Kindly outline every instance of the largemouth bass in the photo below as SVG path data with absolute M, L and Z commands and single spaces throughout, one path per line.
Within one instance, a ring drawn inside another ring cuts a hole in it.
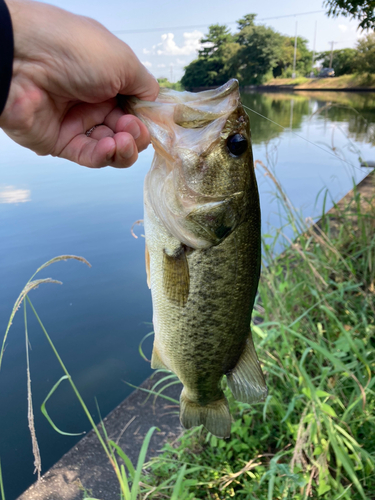
M 261 254 L 259 197 L 253 164 L 249 120 L 241 104 L 238 83 L 235 79 L 219 88 L 198 93 L 180 92 L 162 88 L 156 103 L 130 99 L 127 106 L 149 129 L 155 151 L 153 162 L 144 183 L 144 220 L 146 243 L 146 270 L 153 301 L 153 321 L 155 334 L 151 365 L 153 369 L 165 368 L 175 373 L 184 385 L 180 398 L 180 420 L 185 429 L 202 424 L 213 434 L 219 437 L 229 437 L 231 427 L 231 418 L 228 405 L 221 386 L 222 377 L 226 374 L 228 386 L 237 400 L 248 403 L 258 402 L 265 398 L 267 389 L 255 350 L 250 329 L 251 316 L 260 273 Z

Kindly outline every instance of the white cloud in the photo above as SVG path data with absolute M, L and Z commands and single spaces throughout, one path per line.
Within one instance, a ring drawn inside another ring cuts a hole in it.
M 16 204 L 30 201 L 31 195 L 30 190 L 17 189 L 13 186 L 7 186 L 0 189 L 0 203 L 9 204 L 14 203 Z
M 181 65 L 185 65 L 186 63 L 186 61 L 182 59 L 177 58 L 177 63 Z
M 192 31 L 194 32 L 185 32 L 183 35 L 184 40 L 182 46 L 178 46 L 175 41 L 173 33 L 167 33 L 162 35 L 161 38 L 162 41 L 152 47 L 154 53 L 158 55 L 163 55 L 178 56 L 183 55 L 187 56 L 195 54 L 201 46 L 200 41 L 204 34 L 197 30 Z M 143 52 L 146 53 L 145 50 L 148 50 L 143 48 Z
M 157 67 L 160 68 L 164 68 L 167 66 L 164 64 L 158 64 Z
M 147 68 L 151 68 L 152 67 L 152 63 L 148 61 L 141 61 L 143 65 Z
M 339 23 L 338 27 L 340 31 L 345 32 L 347 31 L 348 27 L 346 25 L 340 24 Z
M 151 54 L 151 51 L 145 48 L 143 48 L 143 54 L 147 54 L 145 55 L 150 54 Z

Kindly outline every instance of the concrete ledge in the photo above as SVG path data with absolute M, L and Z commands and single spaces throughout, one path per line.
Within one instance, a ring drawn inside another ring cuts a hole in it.
M 67 453 L 38 481 L 25 491 L 17 500 L 82 500 L 84 487 L 95 498 L 102 500 L 117 500 L 121 497 L 116 476 L 102 447 L 94 431 L 90 431 L 82 440 Z M 158 427 L 160 432 L 155 431 L 148 449 L 147 459 L 157 455 L 164 442 L 168 439 L 175 439 L 180 433 L 182 429 L 179 421 L 178 412 L 179 407 L 161 397 L 157 398 L 154 405 L 154 396 L 151 395 L 146 405 L 143 405 L 148 394 L 138 389 L 127 398 L 104 419 L 104 423 L 108 436 L 118 444 L 136 466 L 140 449 L 145 435 L 152 426 Z M 182 387 L 180 383 L 167 389 L 164 394 L 178 400 Z M 150 389 L 161 375 L 146 380 L 140 387 Z

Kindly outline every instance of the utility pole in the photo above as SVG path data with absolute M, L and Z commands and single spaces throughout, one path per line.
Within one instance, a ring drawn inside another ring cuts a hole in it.
M 329 68 L 332 68 L 333 52 L 334 43 L 336 42 L 332 41 L 330 42 L 331 44 L 331 48 L 330 61 Z
M 173 83 L 173 63 L 171 63 L 170 66 L 170 82 Z
M 315 56 L 316 41 L 317 27 L 317 21 L 315 21 L 315 25 L 314 42 L 313 48 L 312 63 L 312 71 L 313 71 Z
M 296 21 L 295 38 L 294 48 L 294 52 L 293 69 L 292 78 L 295 79 L 296 75 L 296 60 L 297 42 L 297 33 L 298 21 Z

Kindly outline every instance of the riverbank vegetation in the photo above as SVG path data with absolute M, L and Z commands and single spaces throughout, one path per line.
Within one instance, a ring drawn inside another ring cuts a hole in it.
M 312 89 L 337 89 L 344 90 L 348 89 L 373 88 L 375 92 L 375 74 L 348 74 L 333 78 L 314 78 L 314 79 L 305 77 L 291 78 L 278 78 L 272 79 L 263 84 L 266 86 L 287 86 L 294 89 L 303 89 L 307 90 Z
M 233 34 L 227 26 L 218 24 L 210 26 L 208 32 L 201 40 L 202 47 L 199 51 L 198 58 L 185 67 L 185 73 L 181 80 L 181 85 L 188 90 L 200 87 L 218 86 L 233 78 L 237 78 L 241 86 L 260 85 L 274 78 L 291 78 L 294 70 L 297 77 L 310 77 L 312 73 L 318 76 L 317 66 L 326 67 L 330 66 L 331 52 L 323 52 L 316 55 L 313 62 L 313 55 L 307 46 L 308 41 L 302 37 L 297 37 L 296 65 L 293 71 L 294 47 L 294 37 L 283 36 L 272 28 L 262 24 L 256 24 L 256 14 L 249 14 L 238 20 L 236 32 Z M 338 76 L 351 74 L 368 75 L 374 72 L 375 64 L 375 33 L 370 33 L 358 41 L 355 49 L 334 50 L 332 56 L 332 66 Z M 336 79 L 330 79 L 332 86 L 336 86 Z M 359 80 L 357 85 L 364 86 Z
M 166 444 L 161 455 L 148 463 L 144 479 L 151 498 L 167 498 L 179 477 L 179 499 L 244 499 L 272 500 L 290 498 L 301 500 L 311 498 L 329 500 L 347 500 L 372 499 L 375 491 L 375 400 L 374 396 L 375 342 L 375 200 L 366 200 L 355 190 L 352 198 L 337 209 L 336 213 L 324 215 L 320 224 L 307 227 L 291 206 L 275 179 L 278 190 L 277 202 L 285 208 L 285 225 L 273 239 L 265 235 L 264 247 L 265 257 L 252 329 L 269 388 L 269 394 L 265 402 L 252 406 L 236 402 L 227 391 L 234 420 L 230 440 L 220 440 L 200 428 L 186 431 L 173 442 Z M 284 239 L 286 247 L 281 256 L 275 257 L 273 250 L 279 239 Z M 294 228 L 295 238 L 286 238 L 287 226 Z

